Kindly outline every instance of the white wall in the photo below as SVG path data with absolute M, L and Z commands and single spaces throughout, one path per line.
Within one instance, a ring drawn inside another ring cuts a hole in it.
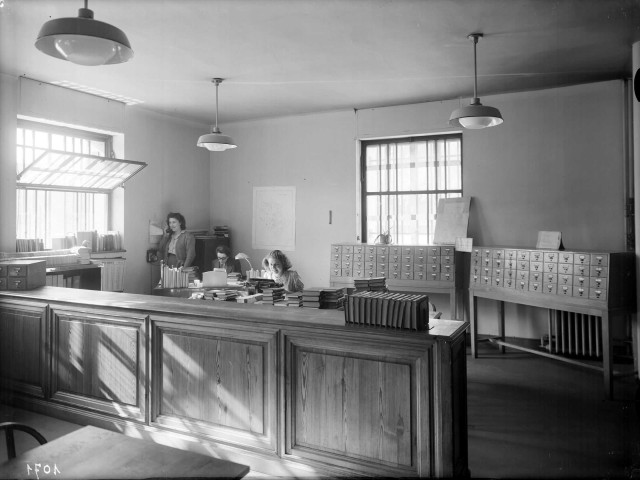
M 124 192 L 117 188 L 115 194 L 119 211 L 113 224 L 119 228 L 123 225 L 127 262 L 125 280 L 125 292 L 150 294 L 152 285 L 159 276 L 146 261 L 146 251 L 149 246 L 149 220 L 163 220 L 169 211 L 179 211 L 186 217 L 188 228 L 209 226 L 209 156 L 206 150 L 196 147 L 196 140 L 209 126 L 189 123 L 145 110 L 143 106 L 129 107 L 117 102 L 43 83 L 1 75 L 0 80 L 0 98 L 2 105 L 0 116 L 0 136 L 2 140 L 0 166 L 1 202 L 0 217 L 3 227 L 0 231 L 0 251 L 15 251 L 15 143 L 16 119 L 19 114 L 42 119 L 123 134 L 125 159 L 146 162 L 148 166 L 126 183 Z
M 624 194 L 623 82 L 608 82 L 482 98 L 483 103 L 500 109 L 505 119 L 504 125 L 486 130 L 463 132 L 463 186 L 465 195 L 472 197 L 469 233 L 476 245 L 507 245 L 519 247 L 535 247 L 538 230 L 561 230 L 566 249 L 624 250 Z M 281 185 L 297 187 L 297 246 L 291 257 L 307 285 L 327 285 L 329 278 L 329 246 L 334 241 L 355 241 L 358 228 L 355 207 L 357 200 L 357 156 L 356 139 L 452 131 L 447 125 L 449 114 L 460 102 L 450 101 L 362 110 L 356 112 L 343 112 L 266 120 L 226 125 L 223 131 L 233 136 L 239 146 L 236 150 L 213 155 L 211 174 L 212 195 L 211 212 L 213 224 L 228 224 L 232 229 L 234 250 L 247 252 L 255 262 L 267 252 L 251 251 L 251 202 L 253 186 Z M 546 317 L 541 310 L 507 306 L 507 315 L 522 314 L 527 320 L 518 326 L 507 326 L 507 335 L 538 337 Z M 482 313 L 479 333 L 495 333 L 497 328 L 495 304 L 479 302 Z M 445 298 L 434 297 L 437 306 L 447 315 L 449 306 Z M 328 226 L 328 212 L 334 210 L 334 225 Z
M 356 147 L 354 136 L 354 111 L 339 112 L 282 118 L 223 126 L 223 133 L 232 136 L 238 145 L 237 149 L 212 154 L 211 175 L 211 213 L 212 225 L 229 225 L 232 237 L 231 241 L 233 253 L 244 252 L 248 254 L 254 268 L 259 268 L 260 261 L 269 251 L 252 249 L 252 227 L 253 187 L 274 186 L 296 186 L 296 247 L 294 251 L 285 251 L 307 286 L 329 286 L 329 256 L 331 243 L 356 240 L 355 233 L 356 176 L 354 167 Z M 332 223 L 329 225 L 329 210 L 332 210 Z

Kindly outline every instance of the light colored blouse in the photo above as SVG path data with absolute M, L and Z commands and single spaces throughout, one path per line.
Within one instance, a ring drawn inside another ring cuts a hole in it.
M 302 292 L 304 288 L 304 285 L 297 271 L 291 270 L 286 270 L 279 276 L 269 271 L 266 271 L 265 276 L 273 280 L 277 283 L 282 284 L 284 288 L 287 292 Z

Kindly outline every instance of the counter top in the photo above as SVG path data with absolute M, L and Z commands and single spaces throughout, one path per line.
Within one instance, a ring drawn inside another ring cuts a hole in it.
M 194 300 L 184 298 L 102 291 L 95 291 L 46 286 L 26 291 L 0 291 L 0 299 L 17 298 L 66 304 L 80 304 L 103 308 L 117 308 L 145 312 L 160 312 L 168 314 L 180 314 L 212 319 L 229 319 L 240 322 L 250 322 L 259 321 L 263 323 L 293 325 L 302 323 L 322 328 L 327 327 L 333 329 L 342 328 L 348 331 L 360 330 L 367 333 L 385 335 L 393 334 L 412 338 L 427 337 L 452 337 L 461 329 L 466 329 L 467 324 L 461 321 L 442 319 L 430 319 L 428 332 L 416 332 L 405 330 L 395 330 L 356 325 L 345 325 L 344 312 L 340 310 L 286 307 L 261 304 L 244 304 L 228 301 Z

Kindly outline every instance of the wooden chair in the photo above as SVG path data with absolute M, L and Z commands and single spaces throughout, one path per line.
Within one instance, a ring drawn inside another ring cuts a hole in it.
M 0 431 L 5 430 L 8 459 L 10 460 L 16 457 L 15 443 L 14 438 L 14 431 L 17 430 L 25 432 L 34 437 L 41 445 L 47 443 L 47 441 L 43 435 L 33 428 L 21 423 L 13 422 L 0 423 Z

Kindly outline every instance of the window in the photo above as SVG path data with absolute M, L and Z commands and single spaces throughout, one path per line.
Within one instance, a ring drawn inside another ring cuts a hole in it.
M 363 242 L 374 243 L 380 234 L 389 233 L 396 244 L 429 244 L 433 242 L 437 204 L 441 198 L 454 198 L 462 196 L 462 134 L 440 135 L 369 141 L 363 141 L 361 150 L 362 234 Z
M 144 163 L 111 158 L 111 136 L 19 120 L 17 131 L 17 186 L 16 239 L 41 239 L 46 249 L 53 248 L 53 239 L 66 237 L 80 231 L 91 231 L 106 232 L 109 227 L 109 210 L 110 196 L 113 189 L 124 184 L 126 180 L 146 166 Z

